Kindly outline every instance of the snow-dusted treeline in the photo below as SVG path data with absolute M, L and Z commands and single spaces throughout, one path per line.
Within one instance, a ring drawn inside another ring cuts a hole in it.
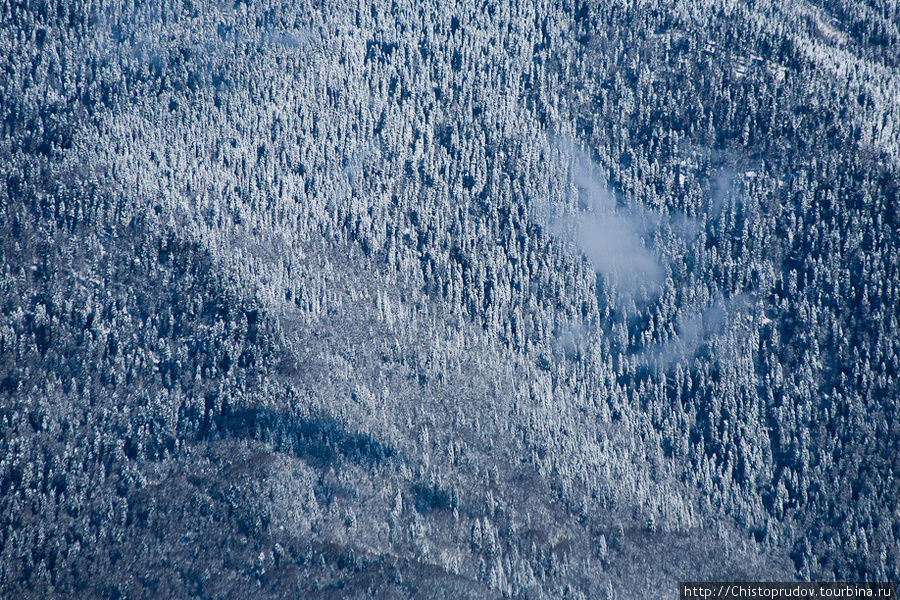
M 896 3 L 554 2 L 411 3 L 385 2 L 47 2 L 0 3 L 3 200 L 0 209 L 0 587 L 4 594 L 126 596 L 393 596 L 671 597 L 687 579 L 896 579 L 898 559 L 898 222 L 898 16 Z

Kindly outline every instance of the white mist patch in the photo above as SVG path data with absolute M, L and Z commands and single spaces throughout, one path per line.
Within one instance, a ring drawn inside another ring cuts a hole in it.
M 572 242 L 589 260 L 594 269 L 615 292 L 618 298 L 651 298 L 659 292 L 665 279 L 667 261 L 662 258 L 662 249 L 655 246 L 652 238 L 655 231 L 668 230 L 683 239 L 695 237 L 699 229 L 696 222 L 679 213 L 665 214 L 649 210 L 637 203 L 630 207 L 619 206 L 608 190 L 599 168 L 586 153 L 575 148 L 572 143 L 556 140 L 555 147 L 570 158 L 569 172 L 570 188 L 567 209 L 539 205 L 537 213 L 543 215 L 543 225 L 554 235 Z
M 724 334 L 729 324 L 739 323 L 741 318 L 746 312 L 753 300 L 750 295 L 741 294 L 728 299 L 720 297 L 710 306 L 701 310 L 688 310 L 679 315 L 676 322 L 676 335 L 664 344 L 658 344 L 645 349 L 638 359 L 641 364 L 665 367 L 690 363 L 702 345 L 707 343 Z
M 657 292 L 664 278 L 664 271 L 656 256 L 645 246 L 633 223 L 626 216 L 590 211 L 575 217 L 574 230 L 575 242 L 589 259 L 596 271 L 615 284 L 620 293 L 631 296 L 643 289 L 651 293 Z

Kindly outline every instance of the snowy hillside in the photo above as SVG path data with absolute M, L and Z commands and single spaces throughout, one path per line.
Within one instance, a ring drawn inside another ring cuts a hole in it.
M 680 580 L 898 580 L 900 562 L 900 8 L 895 0 L 795 2 L 388 2 L 0 1 L 0 475 L 0 596 L 19 598 L 675 598 Z

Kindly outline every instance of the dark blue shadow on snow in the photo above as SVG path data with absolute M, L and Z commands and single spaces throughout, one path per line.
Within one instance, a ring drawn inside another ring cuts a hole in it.
M 393 459 L 397 456 L 395 449 L 375 439 L 368 434 L 348 431 L 336 420 L 323 417 L 307 419 L 258 408 L 233 411 L 228 409 L 204 423 L 201 429 L 201 437 L 212 438 L 216 437 L 249 438 L 271 445 L 275 451 L 293 454 L 319 466 L 327 465 L 339 457 L 358 464 L 377 465 Z

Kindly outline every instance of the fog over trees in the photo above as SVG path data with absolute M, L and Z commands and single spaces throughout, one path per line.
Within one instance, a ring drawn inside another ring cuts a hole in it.
M 770 580 L 898 581 L 900 566 L 900 7 L 895 0 L 835 0 L 735 3 L 722 0 L 391 2 L 0 0 L 0 596 L 14 598 L 674 598 L 680 581 Z

